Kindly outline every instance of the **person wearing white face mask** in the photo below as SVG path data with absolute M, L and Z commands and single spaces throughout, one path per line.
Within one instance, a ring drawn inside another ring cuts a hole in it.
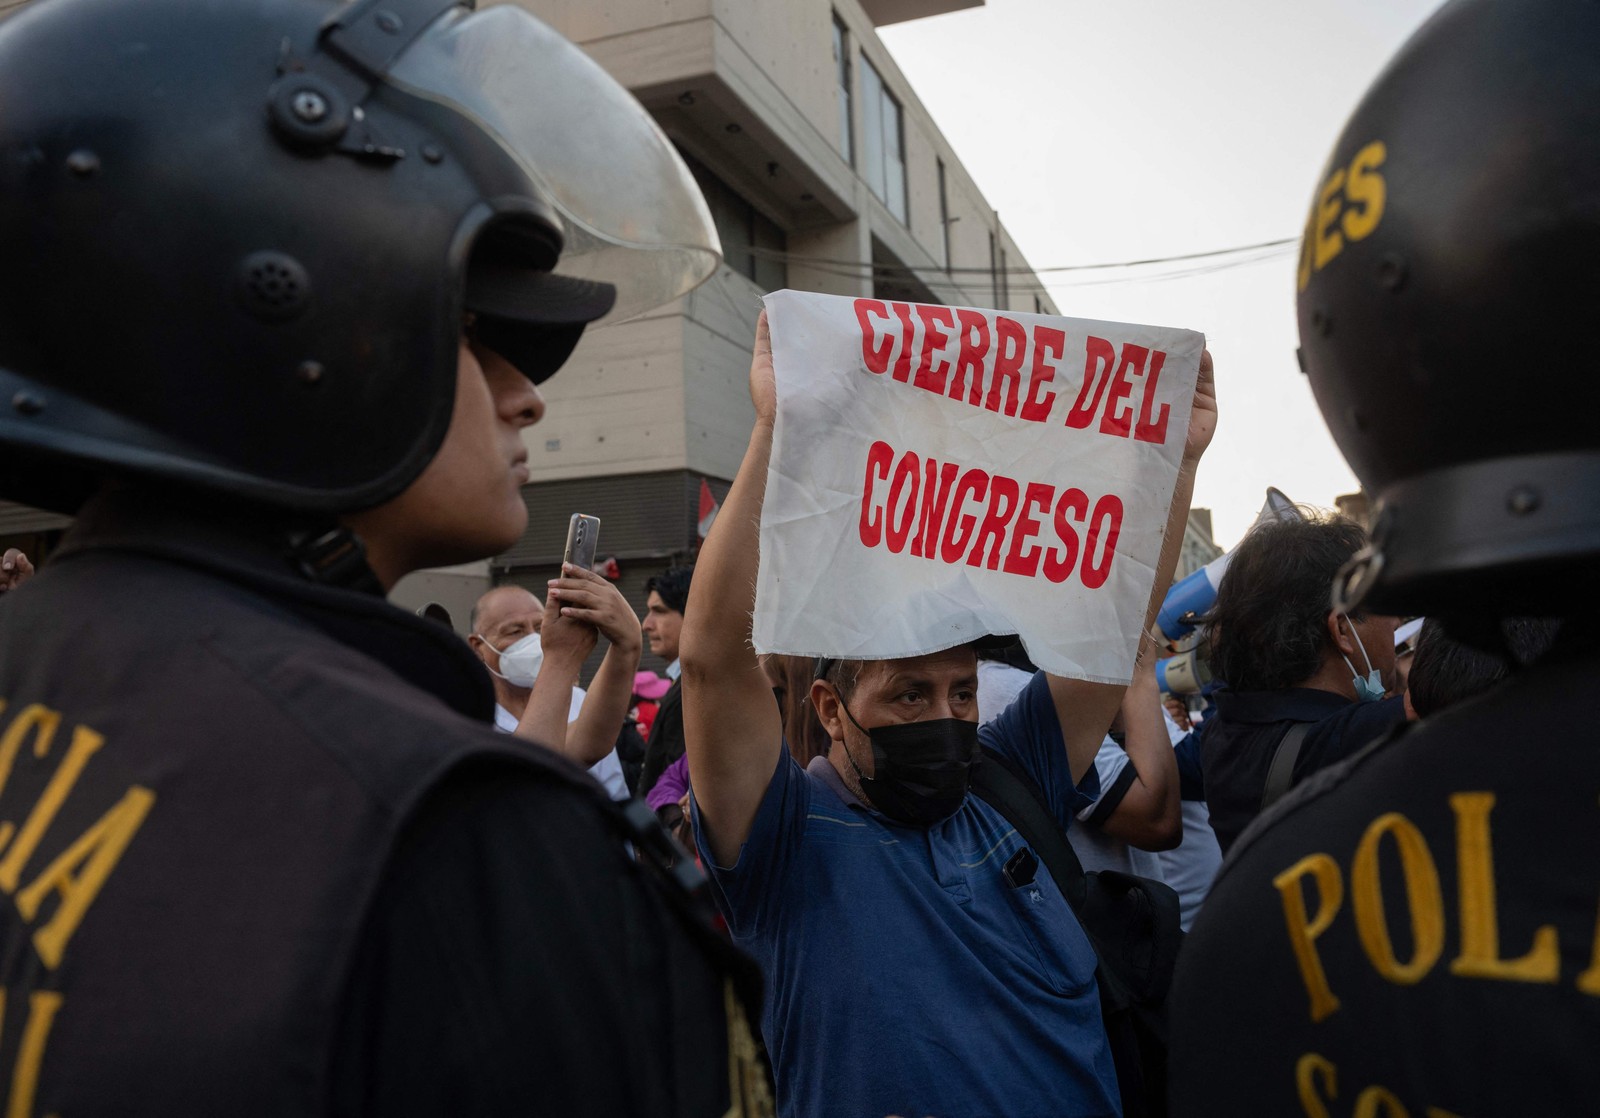
M 552 596 L 546 606 L 522 586 L 500 586 L 484 594 L 474 607 L 469 645 L 491 674 L 496 698 L 496 727 L 557 751 L 587 769 L 615 800 L 628 799 L 630 792 L 614 745 L 628 708 L 643 640 L 633 613 L 619 591 L 596 573 L 569 568 L 551 584 Z M 602 632 L 611 644 L 588 693 L 575 684 L 583 661 Z M 562 606 L 594 619 L 561 614 Z
M 1213 675 L 1227 683 L 1216 695 L 1217 711 L 1198 730 L 1206 799 L 1212 826 L 1224 854 L 1258 815 L 1307 775 L 1350 755 L 1406 720 L 1405 705 L 1398 693 L 1394 648 L 1395 617 L 1374 613 L 1343 613 L 1331 609 L 1329 589 L 1335 572 L 1368 542 L 1364 530 L 1346 519 L 1310 519 L 1257 526 L 1236 549 L 1210 615 L 1208 657 Z

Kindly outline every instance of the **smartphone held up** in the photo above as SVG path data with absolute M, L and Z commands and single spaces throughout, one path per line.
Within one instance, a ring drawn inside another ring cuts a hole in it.
M 571 516 L 562 564 L 570 564 L 585 570 L 593 569 L 596 557 L 600 524 L 599 517 L 578 513 Z

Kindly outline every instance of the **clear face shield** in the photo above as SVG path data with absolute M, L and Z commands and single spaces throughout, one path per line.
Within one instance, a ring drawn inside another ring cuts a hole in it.
M 708 278 L 720 263 L 720 244 L 702 195 L 679 154 L 639 102 L 577 47 L 523 10 L 508 4 L 477 12 L 453 8 L 422 33 L 388 69 L 382 81 L 408 94 L 439 104 L 465 116 L 494 138 L 531 178 L 558 213 L 565 243 L 554 274 L 614 285 L 617 301 L 598 325 L 623 320 L 680 297 Z

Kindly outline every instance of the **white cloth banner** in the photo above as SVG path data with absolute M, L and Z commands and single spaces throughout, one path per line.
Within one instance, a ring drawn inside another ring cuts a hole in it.
M 1193 331 L 1029 314 L 856 299 L 785 290 L 766 296 L 777 383 L 777 419 L 760 532 L 761 560 L 752 638 L 758 651 L 874 660 L 925 654 L 991 634 L 1018 633 L 1036 665 L 1054 674 L 1107 682 L 1129 680 L 1183 450 L 1204 337 Z

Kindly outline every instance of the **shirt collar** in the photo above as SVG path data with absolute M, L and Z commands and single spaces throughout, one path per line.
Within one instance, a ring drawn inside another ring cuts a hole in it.
M 409 683 L 477 722 L 486 722 L 494 699 L 490 676 L 469 646 L 450 629 L 396 607 L 379 595 L 315 583 L 298 571 L 288 549 L 289 522 L 246 505 L 191 503 L 157 487 L 131 485 L 101 492 L 84 506 L 50 562 L 73 562 L 79 555 L 108 552 L 136 554 L 204 573 L 289 613 L 333 639 L 373 659 Z
M 665 672 L 666 676 L 675 681 L 679 679 L 681 671 L 681 658 L 675 659 L 666 667 Z
M 1309 688 L 1289 688 L 1275 691 L 1237 692 L 1226 689 L 1219 690 L 1215 696 L 1219 714 L 1233 721 L 1263 724 L 1288 720 L 1317 721 L 1353 704 L 1352 698 L 1324 690 Z
M 806 772 L 826 785 L 846 805 L 867 810 L 869 806 L 864 803 L 850 790 L 826 755 L 818 755 L 811 760 L 806 768 Z

